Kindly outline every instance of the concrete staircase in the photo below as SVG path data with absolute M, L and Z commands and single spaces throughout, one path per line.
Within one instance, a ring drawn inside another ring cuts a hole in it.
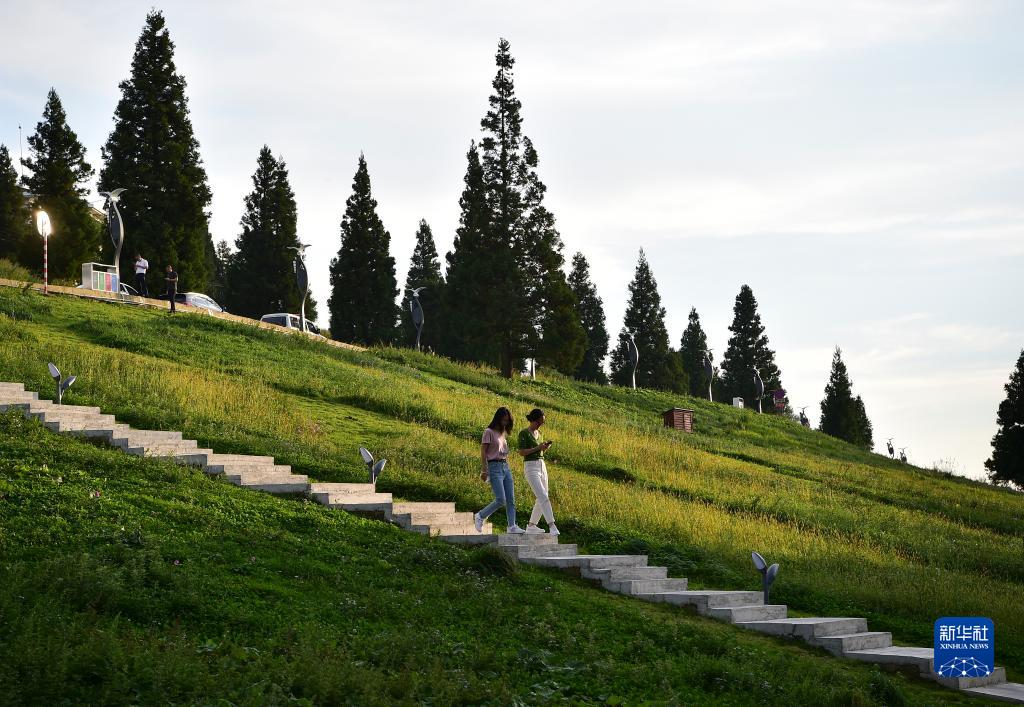
M 200 448 L 195 440 L 183 439 L 181 433 L 132 429 L 94 407 L 53 404 L 24 389 L 22 384 L 0 382 L 0 411 L 15 409 L 58 433 L 97 438 L 136 456 L 171 458 L 179 464 L 201 467 L 208 475 L 219 476 L 236 485 L 275 494 L 302 494 L 328 507 L 381 519 L 406 529 L 455 544 L 470 545 L 492 544 L 521 563 L 570 571 L 611 591 L 643 600 L 686 607 L 702 615 L 731 623 L 742 628 L 775 636 L 802 640 L 840 657 L 908 669 L 945 686 L 965 693 L 1024 705 L 1024 684 L 1006 682 L 1005 668 L 997 668 L 985 678 L 939 678 L 933 672 L 933 649 L 924 647 L 893 646 L 891 633 L 870 631 L 864 618 L 833 617 L 789 618 L 786 605 L 764 605 L 761 591 L 691 590 L 685 578 L 669 578 L 667 567 L 649 567 L 647 555 L 603 555 L 581 554 L 577 545 L 559 542 L 559 537 L 546 534 L 494 534 L 491 524 L 485 524 L 482 533 L 475 530 L 472 512 L 457 512 L 453 502 L 417 502 L 395 501 L 390 493 L 378 493 L 373 483 L 310 483 L 306 476 L 292 473 L 290 467 L 276 464 L 273 457 L 223 454 Z

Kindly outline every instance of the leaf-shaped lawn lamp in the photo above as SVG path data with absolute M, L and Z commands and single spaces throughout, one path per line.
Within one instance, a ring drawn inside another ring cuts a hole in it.
M 751 553 L 751 558 L 755 567 L 762 575 L 762 579 L 763 601 L 765 605 L 769 605 L 769 598 L 771 585 L 775 580 L 780 566 L 776 563 L 769 566 L 764 558 L 756 551 Z
M 69 376 L 62 380 L 62 374 L 55 364 L 51 363 L 48 364 L 49 374 L 54 378 L 57 388 L 57 405 L 62 404 L 63 395 L 71 386 L 76 380 L 78 376 Z
M 378 478 L 382 472 L 387 463 L 387 459 L 381 459 L 375 463 L 372 467 L 370 471 L 370 483 L 375 484 Z

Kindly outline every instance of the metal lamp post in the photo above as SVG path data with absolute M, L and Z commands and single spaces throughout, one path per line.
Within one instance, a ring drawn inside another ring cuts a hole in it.
M 308 296 L 309 287 L 308 274 L 304 262 L 304 251 L 310 245 L 300 244 L 296 247 L 291 247 L 296 253 L 293 264 L 298 289 L 301 294 L 300 317 L 300 322 L 301 330 L 306 333 L 305 303 Z
M 633 366 L 632 377 L 632 388 L 636 390 L 636 375 L 639 359 L 639 352 L 632 333 L 628 333 L 627 347 L 630 359 Z
M 758 370 L 756 369 L 752 369 L 754 386 L 757 398 L 758 414 L 762 413 L 762 398 L 764 394 L 765 385 Z
M 713 401 L 712 388 L 714 374 L 714 370 L 711 359 L 711 353 L 709 349 L 704 355 L 704 369 L 705 375 L 708 381 L 708 397 L 709 401 Z
M 780 566 L 776 563 L 769 566 L 766 561 L 757 551 L 751 553 L 751 558 L 755 568 L 762 574 L 762 581 L 763 601 L 764 605 L 768 605 L 771 586 L 776 579 Z
M 424 322 L 424 315 L 419 296 L 419 292 L 427 288 L 420 287 L 411 290 L 412 298 L 410 302 L 411 319 L 416 329 L 416 349 L 419 353 L 421 349 L 421 333 Z
M 119 268 L 121 251 L 124 240 L 124 230 L 123 221 L 117 206 L 120 195 L 127 189 L 118 187 L 110 192 L 100 192 L 100 195 L 107 197 L 107 214 L 109 233 L 115 249 L 114 262 L 115 274 L 118 280 L 118 289 L 120 292 L 120 285 L 121 281 Z
M 76 381 L 77 377 L 73 375 L 63 379 L 60 370 L 52 362 L 48 364 L 48 369 L 51 376 L 55 381 L 57 389 L 57 404 L 62 406 L 62 401 L 63 395 L 72 384 Z
M 360 455 L 367 467 L 369 476 L 369 483 L 375 484 L 387 463 L 387 459 L 381 459 L 375 462 L 373 455 L 366 448 L 360 447 L 359 450 Z
M 44 242 L 43 272 L 44 282 L 44 294 L 48 294 L 48 239 L 52 232 L 52 227 L 48 215 L 45 211 L 40 209 L 36 214 L 36 225 L 37 229 Z

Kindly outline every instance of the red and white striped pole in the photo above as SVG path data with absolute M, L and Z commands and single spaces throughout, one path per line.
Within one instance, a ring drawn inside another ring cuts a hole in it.
M 44 286 L 44 294 L 48 294 L 48 238 L 52 231 L 50 220 L 46 212 L 42 210 L 38 210 L 36 217 L 36 221 L 37 229 L 44 241 L 44 260 L 43 264 Z

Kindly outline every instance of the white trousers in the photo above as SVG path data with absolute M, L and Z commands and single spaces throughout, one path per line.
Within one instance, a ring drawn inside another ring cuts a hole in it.
M 535 461 L 525 461 L 524 466 L 526 479 L 536 498 L 529 522 L 534 526 L 543 515 L 549 527 L 555 523 L 548 491 L 548 477 L 545 463 L 542 459 Z

